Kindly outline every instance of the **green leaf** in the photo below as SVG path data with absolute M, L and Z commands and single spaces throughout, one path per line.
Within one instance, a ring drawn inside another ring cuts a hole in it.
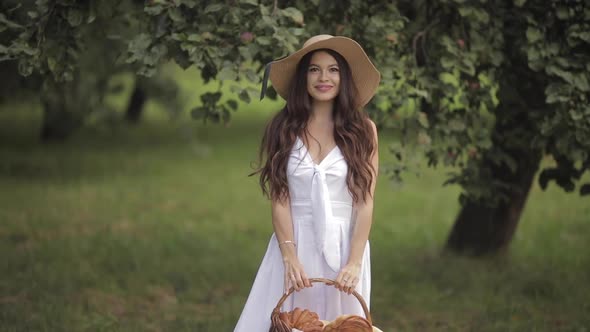
M 247 103 L 250 103 L 251 100 L 249 95 L 247 91 L 246 90 L 242 90 L 238 95 L 239 99 Z
M 411 89 L 411 93 L 412 92 L 416 95 L 423 98 L 429 99 L 429 95 L 428 91 L 421 89 L 417 89 L 419 88 L 412 87 Z
M 581 120 L 584 118 L 584 114 L 574 109 L 570 109 L 569 112 L 570 116 L 572 120 L 577 121 Z
M 458 119 L 453 119 L 449 121 L 448 125 L 451 130 L 456 131 L 464 131 L 466 127 L 464 122 Z
M 240 0 L 240 3 L 247 4 L 255 6 L 258 6 L 258 1 L 256 0 Z
M 160 5 L 149 5 L 144 7 L 144 10 L 147 14 L 155 16 L 160 15 L 166 9 L 164 6 Z
M 446 72 L 442 72 L 439 76 L 440 80 L 444 83 L 448 84 L 454 87 L 458 87 L 459 85 L 458 79 L 453 74 Z
M 588 79 L 586 75 L 586 73 L 582 72 L 574 77 L 574 85 L 580 90 L 586 92 L 590 91 L 590 87 Z
M 168 11 L 168 15 L 174 22 L 178 22 L 181 23 L 185 22 L 185 19 L 180 9 L 178 8 L 170 8 Z
M 261 37 L 256 37 L 255 40 L 258 44 L 266 46 L 271 44 L 272 39 L 270 37 L 264 36 L 259 36 Z
M 546 68 L 546 71 L 548 74 L 552 74 L 562 78 L 563 79 L 568 83 L 574 85 L 576 85 L 573 74 L 571 72 L 565 71 L 560 68 L 556 66 L 551 65 Z
M 566 102 L 570 99 L 569 96 L 565 95 L 555 94 L 547 94 L 546 97 L 546 103 L 550 104 L 558 102 Z
M 460 6 L 458 10 L 460 15 L 464 17 L 471 15 L 473 11 L 473 8 L 471 7 L 464 7 Z
M 447 56 L 442 56 L 440 60 L 440 62 L 443 68 L 448 69 L 449 69 L 456 65 L 456 60 Z
M 179 6 L 184 5 L 188 7 L 189 8 L 193 8 L 201 1 L 189 0 L 174 0 L 175 4 L 179 7 Z
M 561 5 L 563 6 L 558 6 L 556 10 L 556 15 L 559 19 L 564 20 L 568 19 L 569 17 L 569 8 L 566 6 Z
M 19 74 L 26 77 L 27 76 L 31 75 L 34 69 L 30 62 L 29 62 L 22 59 L 18 61 L 18 68 Z
M 475 11 L 474 12 L 475 16 L 479 19 L 482 24 L 488 24 L 489 22 L 489 17 L 490 19 L 488 12 L 487 12 L 483 10 L 479 9 Z
M 55 58 L 51 57 L 48 57 L 47 60 L 48 67 L 50 71 L 55 72 L 56 69 L 58 65 L 58 63 Z
M 290 28 L 289 31 L 295 36 L 302 36 L 304 34 L 305 30 L 304 28 Z
M 418 121 L 421 126 L 425 128 L 429 128 L 429 123 L 427 115 L 423 112 L 418 112 Z
M 514 2 L 515 6 L 519 7 L 523 7 L 526 2 L 526 0 L 514 0 Z
M 504 59 L 504 54 L 499 51 L 492 50 L 489 54 L 489 60 L 494 66 L 499 67 L 502 63 Z
M 83 15 L 81 11 L 74 9 L 70 9 L 68 10 L 67 19 L 70 26 L 75 27 L 79 26 L 82 22 L 83 18 Z
M 253 57 L 251 53 L 250 54 L 250 49 L 246 46 L 239 46 L 238 49 L 240 56 L 247 60 L 251 60 Z
M 0 23 L 1 23 L 5 25 L 9 28 L 14 29 L 22 29 L 23 27 L 23 26 L 17 23 L 6 18 L 6 16 L 2 13 L 0 13 Z
M 226 102 L 230 108 L 234 110 L 234 111 L 237 110 L 238 105 L 237 101 L 233 99 L 230 99 L 226 101 Z
M 214 106 L 220 99 L 222 94 L 219 92 L 208 92 L 204 94 L 200 96 L 200 98 L 203 105 Z
M 215 3 L 207 6 L 204 11 L 205 14 L 210 13 L 217 12 L 221 10 L 225 7 L 224 4 Z
M 291 7 L 289 7 L 284 9 L 280 10 L 281 15 L 291 18 L 294 22 L 300 25 L 303 25 L 304 21 L 303 14 L 297 8 Z
M 419 144 L 424 145 L 431 145 L 432 141 L 431 137 L 424 131 L 420 131 L 418 134 L 417 140 Z
M 462 72 L 466 73 L 471 76 L 474 76 L 475 74 L 475 67 L 472 61 L 466 57 L 461 60 L 459 68 Z
M 208 112 L 207 108 L 200 106 L 202 107 L 196 107 L 191 110 L 191 117 L 195 119 L 203 119 L 207 116 Z
M 373 26 L 378 29 L 381 29 L 385 27 L 386 23 L 382 18 L 378 16 L 375 16 L 371 19 L 370 24 Z
M 204 40 L 209 40 L 215 38 L 213 34 L 211 32 L 207 31 L 206 31 L 202 33 L 201 34 L 201 38 Z
M 197 42 L 201 42 L 203 39 L 201 35 L 202 34 L 191 33 L 193 34 L 189 34 L 186 39 L 189 41 Z
M 245 70 L 245 72 L 246 78 L 250 81 L 256 83 L 258 83 L 260 79 L 259 76 L 260 75 L 257 75 L 255 71 L 249 68 Z
M 237 78 L 237 72 L 230 66 L 226 66 L 221 69 L 217 75 L 217 79 L 222 80 L 230 80 L 235 81 Z
M 529 26 L 526 31 L 526 35 L 527 39 L 530 43 L 534 43 L 542 39 L 543 37 L 543 33 L 538 29 L 534 27 L 531 27 Z

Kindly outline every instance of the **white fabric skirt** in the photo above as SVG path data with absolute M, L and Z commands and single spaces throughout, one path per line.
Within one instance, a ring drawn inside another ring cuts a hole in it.
M 267 332 L 270 327 L 270 316 L 284 292 L 284 267 L 281 253 L 274 233 L 273 234 L 257 274 L 249 296 L 234 332 Z M 328 286 L 315 282 L 312 287 L 293 293 L 285 302 L 281 310 L 290 311 L 296 307 L 307 309 L 317 313 L 321 319 L 330 321 L 343 314 L 353 314 L 365 317 L 362 307 L 356 298 L 340 291 L 333 286 Z M 306 202 L 291 202 L 292 217 L 294 229 L 294 238 L 297 244 L 297 254 L 309 278 L 322 278 L 335 279 L 340 271 L 333 271 L 326 262 L 322 253 L 317 249 L 310 204 Z M 342 251 L 341 268 L 347 262 L 350 249 L 350 239 L 352 232 L 350 206 L 340 209 L 334 206 L 334 221 L 341 225 L 340 229 L 342 242 L 340 246 Z M 360 280 L 355 289 L 364 299 L 368 306 L 370 305 L 370 249 L 368 241 L 363 256 L 360 276 Z

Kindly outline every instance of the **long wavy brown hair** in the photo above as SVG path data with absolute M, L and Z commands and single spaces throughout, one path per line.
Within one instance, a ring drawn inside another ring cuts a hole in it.
M 375 146 L 374 138 L 367 114 L 355 107 L 357 94 L 349 65 L 343 57 L 335 51 L 330 49 L 319 49 L 306 54 L 298 63 L 294 79 L 291 84 L 286 105 L 267 125 L 260 145 L 258 165 L 262 165 L 250 175 L 260 174 L 259 182 L 264 195 L 274 200 L 282 201 L 289 198 L 289 194 L 287 178 L 287 165 L 291 150 L 297 138 L 308 132 L 307 126 L 311 113 L 312 98 L 307 91 L 307 73 L 313 53 L 320 51 L 325 51 L 334 57 L 338 63 L 340 75 L 340 90 L 335 100 L 333 110 L 334 132 L 334 139 L 348 164 L 347 185 L 354 201 L 365 201 L 372 185 L 374 169 L 371 159 Z

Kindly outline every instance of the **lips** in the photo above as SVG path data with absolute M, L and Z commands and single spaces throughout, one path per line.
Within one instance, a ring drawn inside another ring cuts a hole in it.
M 316 85 L 315 88 L 321 92 L 326 92 L 332 89 L 334 87 L 331 85 Z

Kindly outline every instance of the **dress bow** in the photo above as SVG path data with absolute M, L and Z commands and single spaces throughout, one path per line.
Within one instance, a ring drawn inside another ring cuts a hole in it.
M 341 236 L 340 225 L 334 221 L 331 205 L 325 170 L 319 165 L 313 165 L 314 172 L 312 179 L 312 184 L 311 188 L 312 192 L 312 214 L 317 241 L 316 244 L 320 252 L 322 252 L 327 263 L 333 271 L 338 272 L 341 266 Z

